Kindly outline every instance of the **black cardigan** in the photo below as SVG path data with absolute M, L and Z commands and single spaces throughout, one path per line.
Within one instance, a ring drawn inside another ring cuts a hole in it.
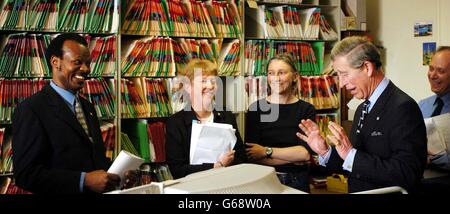
M 204 163 L 200 165 L 190 165 L 189 161 L 190 153 L 190 144 L 192 125 L 192 120 L 198 120 L 193 110 L 189 111 L 182 110 L 171 116 L 166 123 L 166 160 L 170 170 L 174 178 L 180 178 L 192 173 L 201 171 L 213 168 L 214 163 Z M 234 148 L 236 152 L 233 164 L 236 164 L 246 162 L 247 158 L 245 152 L 245 148 L 238 130 L 235 117 L 230 111 L 219 111 L 213 110 L 214 118 L 214 122 L 230 124 L 236 129 L 236 133 L 237 141 Z

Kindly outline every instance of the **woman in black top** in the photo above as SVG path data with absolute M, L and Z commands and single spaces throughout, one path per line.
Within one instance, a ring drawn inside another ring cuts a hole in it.
M 284 184 L 303 191 L 309 192 L 309 166 L 308 162 L 312 151 L 305 142 L 296 137 L 296 133 L 300 131 L 298 125 L 302 119 L 308 119 L 315 120 L 315 110 L 314 106 L 299 99 L 296 95 L 298 76 L 294 62 L 290 55 L 284 54 L 273 57 L 269 62 L 267 69 L 267 78 L 271 93 L 267 98 L 259 100 L 251 105 L 248 110 L 246 122 L 246 151 L 249 161 L 265 165 L 274 166 L 280 181 Z
M 180 178 L 192 173 L 218 167 L 225 167 L 234 164 L 240 163 L 246 161 L 244 146 L 237 127 L 235 117 L 231 112 L 219 110 L 212 104 L 217 90 L 217 75 L 218 73 L 216 64 L 210 61 L 194 59 L 186 65 L 184 69 L 178 74 L 186 80 L 183 83 L 183 88 L 189 95 L 190 101 L 184 109 L 176 113 L 169 118 L 166 123 L 166 160 L 170 170 L 174 178 Z M 233 150 L 228 151 L 221 155 L 216 163 L 190 164 L 190 144 L 193 119 L 202 123 L 211 122 L 231 124 L 236 131 L 237 141 Z

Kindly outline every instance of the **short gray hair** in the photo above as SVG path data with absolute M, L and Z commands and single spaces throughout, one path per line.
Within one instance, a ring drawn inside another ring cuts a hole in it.
M 373 62 L 378 70 L 382 65 L 379 49 L 365 37 L 357 36 L 352 36 L 344 39 L 336 44 L 333 48 L 331 52 L 331 58 L 333 62 L 336 57 L 342 56 L 346 56 L 349 63 L 352 68 L 360 68 L 365 61 Z

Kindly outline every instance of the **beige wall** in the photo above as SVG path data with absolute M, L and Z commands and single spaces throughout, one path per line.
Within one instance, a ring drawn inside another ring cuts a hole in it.
M 445 45 L 450 46 L 450 1 L 448 0 L 440 0 L 438 1 L 439 13 L 439 21 L 441 30 L 440 33 L 439 37 L 440 41 L 438 42 L 442 45 Z
M 427 78 L 427 73 L 428 67 L 422 65 L 422 42 L 437 42 L 437 46 L 442 45 L 450 45 L 450 12 L 450 0 L 367 0 L 367 15 L 368 29 L 374 38 L 376 43 L 384 47 L 383 54 L 386 75 L 390 79 L 405 92 L 418 101 L 428 96 L 432 95 Z M 433 36 L 425 37 L 414 37 L 414 23 L 417 21 L 433 21 Z

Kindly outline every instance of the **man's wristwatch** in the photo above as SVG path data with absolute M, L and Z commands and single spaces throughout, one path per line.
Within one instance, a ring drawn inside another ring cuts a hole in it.
M 271 158 L 273 151 L 274 150 L 270 147 L 266 147 L 265 154 L 266 152 L 266 158 Z

